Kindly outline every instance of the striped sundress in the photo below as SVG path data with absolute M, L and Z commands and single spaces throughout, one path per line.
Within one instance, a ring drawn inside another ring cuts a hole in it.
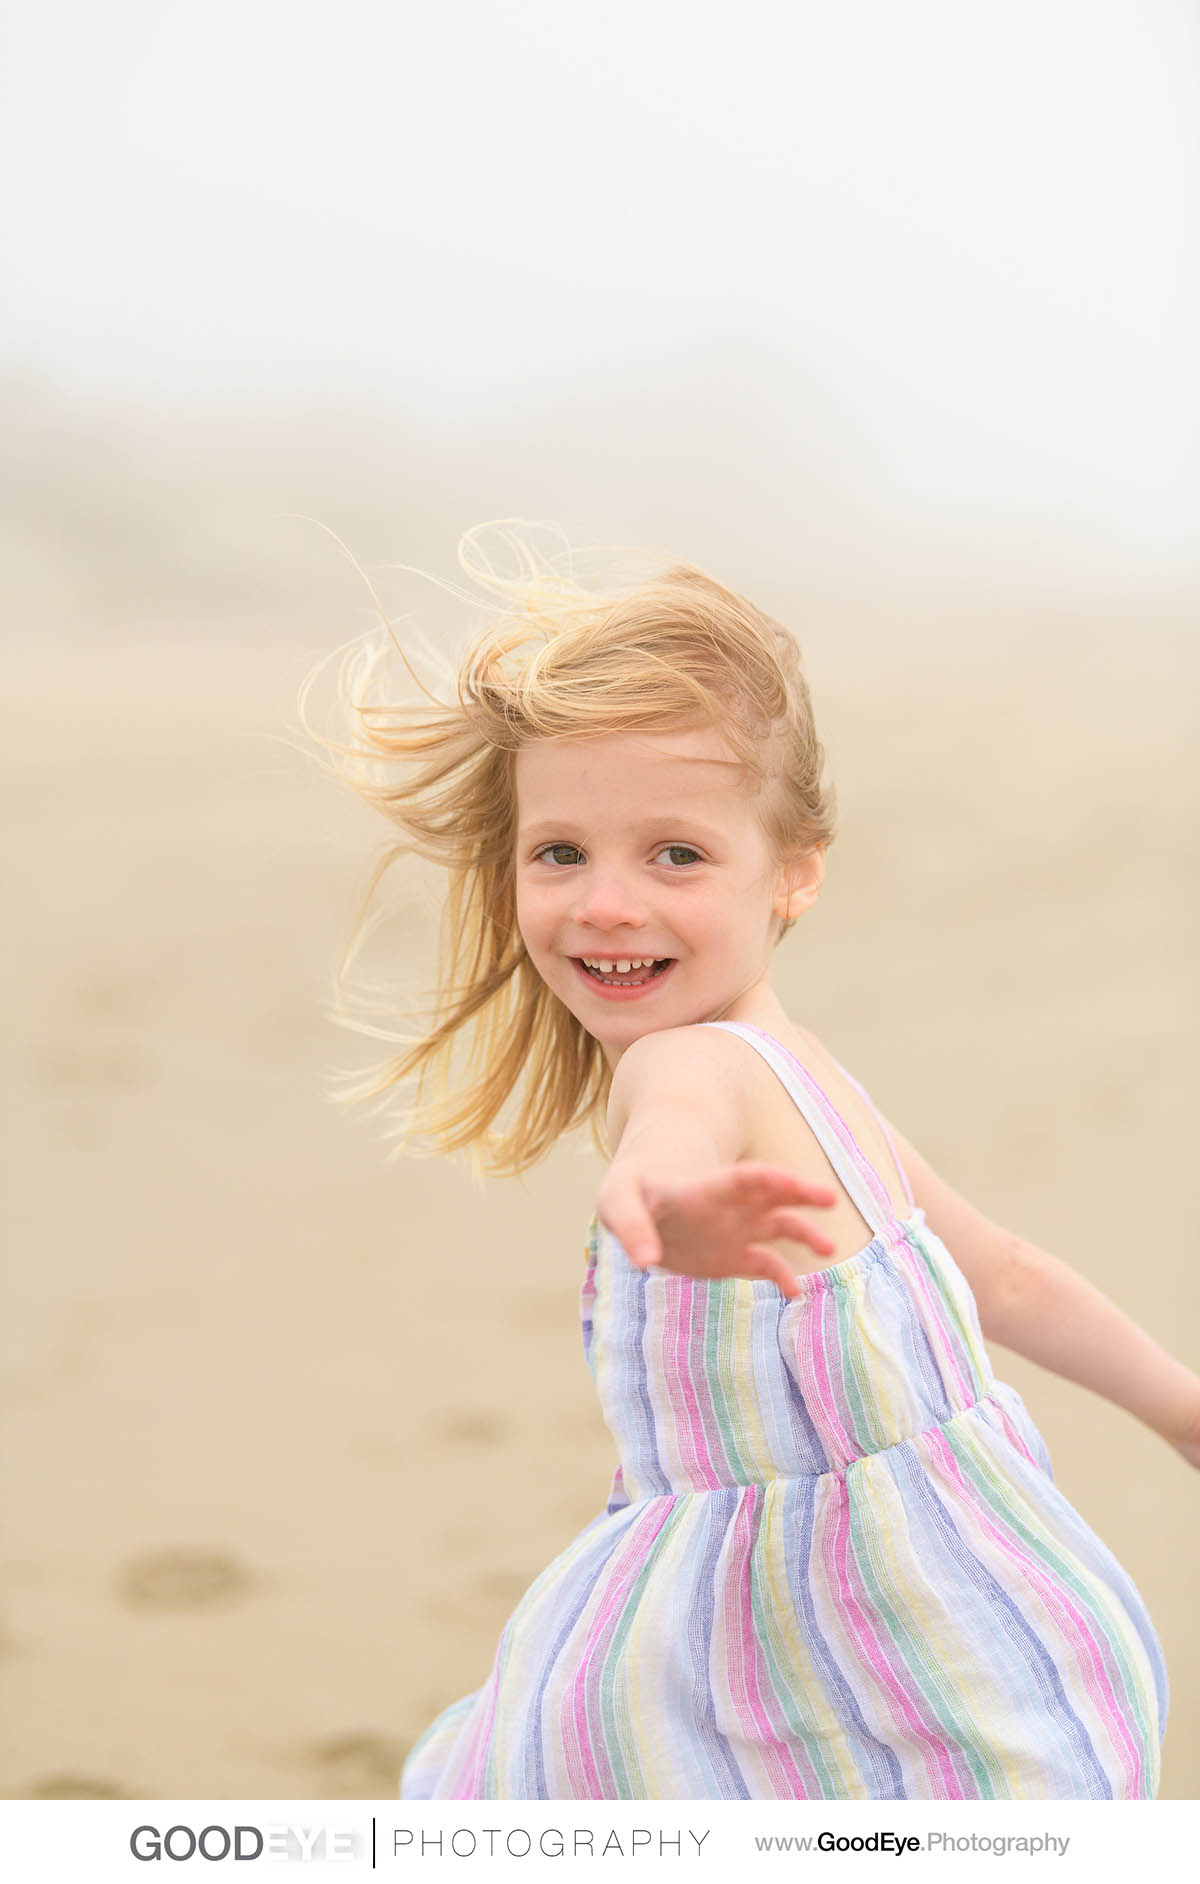
M 911 1197 L 904 1219 L 827 1096 L 783 1044 L 744 1023 L 716 1023 L 744 1037 L 772 1067 L 807 1120 L 874 1236 L 856 1255 L 807 1276 L 795 1301 L 766 1280 L 701 1279 L 633 1266 L 616 1239 L 593 1219 L 581 1296 L 583 1347 L 620 1457 L 607 1506 L 536 1579 L 505 1625 L 487 1684 L 444 1710 L 419 1739 L 403 1768 L 404 1799 L 1107 1799 L 1155 1797 L 1169 1696 L 1163 1654 L 1139 1591 L 1114 1557 L 1054 1484 L 1048 1450 L 1018 1392 L 994 1377 L 968 1282 Z

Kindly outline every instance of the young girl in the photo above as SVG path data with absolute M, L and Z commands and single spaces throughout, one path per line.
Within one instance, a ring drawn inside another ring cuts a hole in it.
M 611 1159 L 596 1198 L 581 1294 L 583 1346 L 620 1457 L 607 1506 L 537 1578 L 507 1621 L 485 1683 L 434 1719 L 406 1760 L 403 1798 L 1101 1799 L 1155 1796 L 1168 1697 L 1163 1655 L 1141 1596 L 1123 1569 L 1054 1484 L 1046 1446 L 1018 1393 L 993 1375 L 986 1337 L 1123 1404 L 1200 1466 L 1200 1383 L 1068 1266 L 985 1218 L 932 1171 L 816 1037 L 782 1007 L 770 980 L 775 945 L 819 896 L 834 816 L 797 646 L 784 628 L 695 568 L 678 565 L 624 593 L 592 595 L 530 556 L 525 579 L 488 581 L 510 604 L 464 659 L 453 701 L 358 707 L 367 754 L 400 769 L 398 783 L 357 783 L 417 850 L 450 872 L 439 1013 L 430 1033 L 367 1088 L 434 1071 L 441 1095 L 421 1116 L 436 1146 L 486 1148 L 492 1171 L 528 1169 L 565 1130 L 590 1119 Z M 448 1056 L 463 1037 L 474 1052 L 456 1088 Z

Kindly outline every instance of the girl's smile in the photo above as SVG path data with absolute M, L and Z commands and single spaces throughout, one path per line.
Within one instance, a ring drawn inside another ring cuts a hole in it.
M 740 769 L 714 727 L 682 731 L 603 736 L 592 740 L 535 741 L 516 756 L 518 819 L 516 874 L 518 925 L 536 971 L 605 1050 L 610 1065 L 644 1031 L 690 1024 L 724 1015 L 736 1001 L 739 1015 L 767 983 L 771 954 L 786 905 L 787 874 L 777 866 Z
M 619 961 L 606 968 L 598 967 L 598 958 L 576 958 L 576 966 L 603 1000 L 634 1000 L 660 989 L 674 967 L 674 961 L 669 958 L 635 961 Z

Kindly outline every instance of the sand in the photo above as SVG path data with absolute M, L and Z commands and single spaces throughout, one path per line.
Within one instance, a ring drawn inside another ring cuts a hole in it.
M 328 1102 L 333 1069 L 371 1064 L 378 1049 L 330 1022 L 330 980 L 383 824 L 321 777 L 293 746 L 298 682 L 346 626 L 272 614 L 261 598 L 244 619 L 218 598 L 181 620 L 149 604 L 121 619 L 17 620 L 6 651 L 7 1069 L 9 1292 L 3 1386 L 5 1491 L 2 1788 L 6 1797 L 392 1797 L 404 1752 L 437 1710 L 485 1680 L 503 1620 L 530 1579 L 603 1506 L 614 1461 L 579 1346 L 578 1289 L 598 1163 L 585 1142 L 563 1146 L 529 1179 L 473 1186 L 452 1162 L 388 1164 L 379 1121 Z M 1073 1263 L 1185 1360 L 1200 1357 L 1197 1270 L 1186 1201 L 1196 1126 L 1194 644 L 1170 609 L 1013 620 L 980 604 L 972 620 L 825 620 L 812 626 L 809 663 L 843 814 L 822 901 L 779 952 L 779 988 L 795 1017 L 819 1033 L 931 1162 L 982 1209 Z M 1193 1568 L 1200 1545 L 1200 1481 L 1159 1437 L 1104 1401 L 996 1349 L 996 1370 L 1024 1394 L 1050 1445 L 1059 1484 L 1135 1579 L 1161 1635 L 1173 1684 L 1162 1798 L 1200 1793 L 1200 1671 Z M 423 961 L 430 925 L 418 907 L 398 913 L 389 945 Z

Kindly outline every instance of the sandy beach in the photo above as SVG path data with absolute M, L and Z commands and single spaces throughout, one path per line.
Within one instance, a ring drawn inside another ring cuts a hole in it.
M 177 617 L 154 601 L 94 619 L 44 604 L 11 620 L 6 645 L 6 844 L 16 881 L 6 939 L 9 1298 L 4 1355 L 3 1792 L 7 1797 L 392 1797 L 405 1750 L 439 1709 L 485 1680 L 501 1624 L 530 1580 L 604 1504 L 614 1460 L 579 1345 L 578 1292 L 598 1161 L 586 1141 L 563 1146 L 529 1178 L 475 1187 L 453 1162 L 388 1162 L 380 1121 L 327 1100 L 333 1069 L 374 1063 L 377 1048 L 330 1021 L 331 979 L 384 825 L 301 753 L 295 694 L 311 663 L 354 629 L 260 594 L 240 612 L 216 595 Z M 1200 1358 L 1200 1294 L 1184 1203 L 1197 1120 L 1195 639 L 1180 612 L 1120 608 L 1019 618 L 979 603 L 972 621 L 826 609 L 796 620 L 839 793 L 841 823 L 821 903 L 780 949 L 779 990 L 943 1175 L 983 1210 L 1072 1263 L 1186 1361 Z M 1173 1686 L 1161 1798 L 1200 1795 L 1200 1644 L 1192 1575 L 1200 1542 L 1200 1481 L 1161 1439 L 1104 1401 L 996 1349 L 996 1371 L 1021 1391 L 1049 1443 L 1059 1484 L 1138 1584 L 1162 1639 Z M 433 920 L 416 900 L 397 911 L 386 945 L 422 964 Z

